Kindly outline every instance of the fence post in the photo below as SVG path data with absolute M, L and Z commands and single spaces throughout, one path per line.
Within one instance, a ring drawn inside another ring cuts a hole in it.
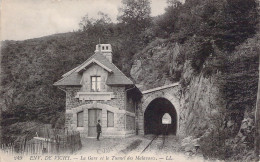
M 70 152 L 72 153 L 80 149 L 81 147 L 80 133 L 76 131 L 71 131 L 64 129 L 58 129 L 53 131 L 55 132 L 51 132 L 51 135 L 49 130 L 43 134 L 42 129 L 40 127 L 37 133 L 39 137 L 44 134 L 52 138 L 46 138 L 43 140 L 34 139 L 32 140 L 28 140 L 27 137 L 21 140 L 17 143 L 1 144 L 0 147 L 2 151 L 8 154 L 13 154 L 16 152 L 20 154 L 21 155 L 38 154 L 49 153 L 55 153 L 59 154 L 62 152 Z

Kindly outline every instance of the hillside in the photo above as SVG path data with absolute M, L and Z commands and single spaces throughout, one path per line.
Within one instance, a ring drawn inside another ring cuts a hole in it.
M 260 34 L 259 32 L 253 37 L 248 39 L 243 43 L 237 46 L 233 52 L 229 53 L 222 52 L 215 46 L 213 46 L 217 56 L 212 55 L 205 59 L 199 71 L 193 68 L 191 60 L 187 59 L 181 57 L 194 49 L 188 40 L 186 43 L 174 43 L 168 40 L 155 40 L 139 53 L 136 55 L 134 63 L 131 70 L 131 74 L 138 84 L 143 85 L 142 89 L 146 89 L 169 84 L 178 81 L 182 84 L 182 93 L 181 100 L 183 112 L 180 116 L 182 125 L 185 125 L 182 130 L 188 136 L 192 136 L 201 140 L 201 144 L 204 149 L 204 156 L 226 159 L 231 157 L 236 160 L 239 160 L 253 157 L 254 129 L 253 125 L 257 94 L 259 57 L 260 48 Z M 221 143 L 218 145 L 210 144 L 212 143 Z M 210 149 L 215 151 L 208 151 Z
M 60 79 L 61 75 L 65 73 L 80 64 L 94 53 L 95 47 L 98 41 L 95 37 L 88 36 L 83 32 L 73 32 L 32 39 L 23 41 L 6 41 L 2 42 L 1 55 L 2 53 L 1 66 L 2 71 L 1 78 L 1 106 L 4 111 L 2 124 L 4 129 L 10 129 L 5 131 L 11 131 L 11 124 L 16 128 L 16 124 L 20 122 L 32 121 L 36 123 L 49 123 L 57 127 L 63 127 L 65 106 L 65 93 L 53 85 L 54 82 Z M 111 44 L 116 47 L 118 43 L 117 38 L 110 37 L 108 42 L 105 37 L 102 37 L 102 42 Z M 114 61 L 116 65 L 120 57 L 117 57 L 117 52 L 115 47 L 114 52 Z M 17 139 L 15 137 L 8 140 Z

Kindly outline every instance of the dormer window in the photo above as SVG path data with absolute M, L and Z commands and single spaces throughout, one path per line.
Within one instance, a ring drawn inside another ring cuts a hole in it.
M 91 91 L 95 92 L 99 92 L 101 89 L 101 77 L 99 76 L 91 76 Z

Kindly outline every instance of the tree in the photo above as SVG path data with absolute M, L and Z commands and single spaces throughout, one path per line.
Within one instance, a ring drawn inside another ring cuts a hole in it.
M 98 16 L 99 18 L 98 19 L 90 18 L 89 17 L 87 13 L 81 20 L 79 24 L 80 28 L 82 31 L 86 31 L 91 28 L 95 26 L 104 26 L 111 23 L 111 18 L 108 16 L 109 15 L 104 13 L 100 11 L 98 12 Z
M 255 161 L 259 161 L 260 159 L 260 130 L 260 60 L 259 62 L 259 75 L 258 84 L 257 101 L 255 115 Z M 260 15 L 259 8 L 260 3 L 258 0 L 258 11 L 257 9 L 258 16 Z M 260 59 L 260 49 L 256 50 L 258 51 L 259 61 Z M 258 31 L 260 31 L 260 26 L 258 23 L 257 29 L 258 27 Z
M 172 33 L 176 32 L 176 22 L 178 22 L 178 18 L 180 14 L 180 11 L 182 11 L 181 7 L 181 3 L 177 0 L 167 0 L 168 5 L 165 9 L 165 13 L 161 15 L 160 15 L 153 20 L 155 20 L 154 23 L 153 28 L 155 28 L 155 32 L 158 38 L 159 37 L 166 38 L 170 36 L 171 36 Z
M 167 3 L 169 7 L 176 7 L 182 3 L 178 0 L 167 0 Z
M 99 11 L 98 14 L 98 18 L 94 19 L 95 18 L 89 18 L 88 14 L 87 16 L 86 14 L 82 19 L 79 24 L 80 28 L 80 31 L 82 31 L 86 33 L 89 37 L 90 35 L 93 36 L 96 40 L 96 42 L 99 38 L 104 39 L 105 39 L 105 37 L 110 35 L 110 34 L 114 32 L 113 25 L 112 21 L 111 23 L 111 18 L 106 14 L 102 12 Z
M 151 14 L 150 0 L 122 0 L 122 5 L 119 9 L 119 13 L 118 18 L 117 18 L 119 22 L 124 24 L 127 26 L 127 30 L 131 30 L 131 32 L 139 32 L 143 31 L 149 26 L 151 22 L 151 18 L 150 14 Z
M 94 19 L 90 18 L 92 19 L 90 19 L 87 13 L 81 20 L 79 24 L 80 30 L 85 31 L 87 30 L 93 25 Z
M 201 11 L 203 12 L 199 13 L 201 21 L 200 25 L 200 35 L 204 36 L 209 37 L 214 40 L 217 46 L 224 51 L 230 51 L 228 52 L 234 51 L 235 47 L 256 33 L 257 16 L 256 1 L 254 0 L 246 0 L 248 1 L 240 0 L 230 0 L 226 1 L 218 0 L 212 2 L 211 0 L 207 0 L 203 3 Z
M 100 11 L 98 13 L 98 17 L 100 17 L 96 20 L 96 24 L 97 23 L 105 25 L 106 24 L 110 24 L 111 22 L 111 18 L 108 16 L 109 15 L 104 13 Z

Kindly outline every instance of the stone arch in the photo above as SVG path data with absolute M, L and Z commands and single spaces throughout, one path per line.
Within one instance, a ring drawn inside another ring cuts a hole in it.
M 106 104 L 97 103 L 93 103 L 91 104 L 86 104 L 76 107 L 72 109 L 73 113 L 77 113 L 81 111 L 83 111 L 87 109 L 98 108 L 104 110 L 110 111 L 114 113 L 119 112 L 124 110 L 120 110 L 119 108 L 111 106 Z
M 143 122 L 142 126 L 143 124 L 143 131 L 144 129 L 144 114 L 149 104 L 154 100 L 158 98 L 162 98 L 166 99 L 171 102 L 171 103 L 174 107 L 176 111 L 177 115 L 177 122 L 176 135 L 178 135 L 179 134 L 180 120 L 179 121 L 180 117 L 180 103 L 179 99 L 175 97 L 175 96 L 168 93 L 161 93 L 159 94 L 154 94 L 145 99 L 143 103 L 142 104 Z

